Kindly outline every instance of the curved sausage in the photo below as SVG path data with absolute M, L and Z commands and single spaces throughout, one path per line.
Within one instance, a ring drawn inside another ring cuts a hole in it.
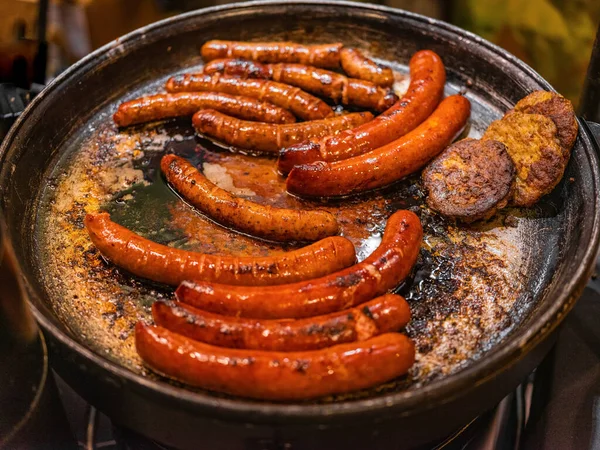
M 383 333 L 397 331 L 404 327 L 410 319 L 410 309 L 404 297 L 392 294 L 387 294 L 358 307 L 327 315 L 297 320 L 291 319 L 271 320 L 249 319 L 219 315 L 197 309 L 183 303 L 168 301 L 157 301 L 152 306 L 152 314 L 156 324 L 176 333 L 198 341 L 221 347 L 287 352 L 292 351 L 315 350 L 343 343 L 366 340 Z
M 253 98 L 214 92 L 183 92 L 174 94 L 160 94 L 138 98 L 122 103 L 113 116 L 114 122 L 121 127 L 147 122 L 182 116 L 191 116 L 200 109 L 210 108 L 245 120 L 273 123 L 295 123 L 295 118 L 289 111 L 271 104 L 259 101 Z
M 340 64 L 340 51 L 342 47 L 341 43 L 313 45 L 303 45 L 290 42 L 244 42 L 213 40 L 205 43 L 201 48 L 201 54 L 205 62 L 220 58 L 239 58 L 269 63 L 283 62 L 288 63 L 301 63 L 323 68 L 338 68 Z
M 398 211 L 389 218 L 380 246 L 364 261 L 351 267 L 317 279 L 278 286 L 250 287 L 239 287 L 207 282 L 199 283 L 183 282 L 175 292 L 178 300 L 204 310 L 225 315 L 264 319 L 301 318 L 327 314 L 355 306 L 372 299 L 394 288 L 409 274 L 418 256 L 423 233 L 419 218 L 411 211 Z
M 279 82 L 298 87 L 306 91 L 322 97 L 327 97 L 338 103 L 380 111 L 384 111 L 393 105 L 399 98 L 390 89 L 383 89 L 372 82 L 348 77 L 338 73 L 300 64 L 262 64 L 258 62 L 234 59 L 218 59 L 207 64 L 203 70 L 205 74 L 222 73 L 229 75 L 250 78 L 270 79 Z
M 272 124 L 244 121 L 218 112 L 214 110 L 201 110 L 194 115 L 192 121 L 194 126 L 198 133 L 208 136 L 231 146 L 243 149 L 273 153 L 277 154 L 281 148 L 289 146 L 307 139 L 330 135 L 336 132 L 350 128 L 373 119 L 373 114 L 366 112 L 352 113 L 321 120 L 317 120 L 293 124 Z
M 212 75 L 202 74 L 187 74 L 175 76 L 169 79 L 166 84 L 167 92 L 205 91 L 222 92 L 234 95 L 243 95 L 273 104 L 289 110 L 298 117 L 304 120 L 318 120 L 333 116 L 333 109 L 323 101 L 295 87 L 271 81 L 255 79 L 249 79 L 245 80 L 234 77 L 223 76 L 217 73 Z
M 286 353 L 222 348 L 195 341 L 171 332 L 161 327 L 149 326 L 139 322 L 135 330 L 136 350 L 144 362 L 156 372 L 194 386 L 228 394 L 267 400 L 299 400 L 349 392 L 371 387 L 404 375 L 415 362 L 415 346 L 409 338 L 399 333 L 387 333 L 359 343 L 347 343 L 320 350 Z
M 333 214 L 323 210 L 298 210 L 282 208 L 277 208 L 267 205 L 263 205 L 235 196 L 212 183 L 191 164 L 183 158 L 170 154 L 163 157 L 161 161 L 161 169 L 167 180 L 179 194 L 191 204 L 220 224 L 250 235 L 276 241 L 313 241 L 337 234 L 338 230 L 338 224 Z
M 199 280 L 250 286 L 283 284 L 295 281 L 316 278 L 351 265 L 355 260 L 355 249 L 350 241 L 340 236 L 330 237 L 306 247 L 280 255 L 263 257 L 243 257 L 211 255 L 187 251 L 152 242 L 111 221 L 107 213 L 86 214 L 84 222 L 92 241 L 102 255 L 116 265 L 135 275 L 155 281 L 171 285 L 177 285 L 185 280 Z
M 335 136 L 326 137 L 317 142 L 306 142 L 282 151 L 278 163 L 278 169 L 283 173 L 288 173 L 294 166 L 317 161 L 337 161 L 359 155 L 387 144 L 404 135 L 415 128 L 429 116 L 439 103 L 443 95 L 445 80 L 445 69 L 441 58 L 431 50 L 418 51 L 410 60 L 410 71 L 411 81 L 407 92 L 397 103 L 372 121 L 359 127 L 342 132 Z
M 292 194 L 304 197 L 325 197 L 351 195 L 388 185 L 419 170 L 451 143 L 464 129 L 470 114 L 470 102 L 462 95 L 455 95 L 445 99 L 428 119 L 413 131 L 391 143 L 362 155 L 344 160 L 329 163 L 321 161 L 294 167 L 286 180 L 286 189 Z
M 380 66 L 372 60 L 366 57 L 358 50 L 351 48 L 343 48 L 340 53 L 340 62 L 343 70 L 351 77 L 370 81 L 380 86 L 389 87 L 393 85 L 394 81 L 394 75 L 392 69 Z

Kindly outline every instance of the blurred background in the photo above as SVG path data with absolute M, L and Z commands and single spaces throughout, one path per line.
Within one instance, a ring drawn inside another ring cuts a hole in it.
M 52 78 L 65 68 L 94 49 L 138 27 L 181 12 L 227 2 L 226 0 L 0 0 L 0 82 L 9 81 L 27 88 L 26 84 Z M 578 102 L 597 27 L 600 21 L 600 0 L 383 0 L 375 2 L 416 12 L 448 21 L 482 36 L 505 48 L 535 68 L 560 92 L 574 102 Z M 46 20 L 38 14 L 41 9 L 47 11 Z M 39 43 L 42 35 L 46 35 L 47 45 Z

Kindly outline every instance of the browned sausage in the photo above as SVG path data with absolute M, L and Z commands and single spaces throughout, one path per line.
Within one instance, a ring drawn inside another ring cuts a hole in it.
M 211 110 L 201 110 L 194 115 L 192 121 L 195 128 L 200 134 L 208 136 L 228 145 L 243 149 L 273 153 L 277 154 L 281 148 L 289 146 L 307 139 L 330 135 L 338 131 L 350 128 L 373 119 L 373 115 L 368 112 L 353 113 L 321 120 L 317 120 L 293 124 L 270 124 L 245 121 Z
M 179 300 L 202 309 L 220 314 L 243 317 L 267 319 L 301 318 L 327 314 L 355 306 L 372 299 L 394 288 L 408 275 L 418 256 L 423 233 L 419 218 L 411 211 L 398 211 L 389 218 L 381 244 L 372 254 L 361 263 L 318 279 L 273 287 L 239 287 L 207 282 L 197 283 L 183 282 L 176 291 L 176 295 Z
M 260 204 L 235 196 L 212 183 L 191 164 L 186 160 L 175 155 L 165 155 L 161 161 L 161 168 L 167 180 L 179 194 L 191 204 L 217 222 L 238 231 L 269 240 L 280 241 L 313 241 L 337 234 L 338 226 L 336 219 L 331 213 L 323 210 L 298 210 L 274 207 Z
M 358 50 L 351 48 L 343 48 L 340 53 L 340 62 L 343 70 L 350 76 L 354 78 L 370 81 L 380 86 L 387 87 L 392 86 L 394 82 L 394 75 L 392 69 L 380 66 L 372 60 L 366 57 Z
M 349 159 L 329 163 L 321 161 L 294 167 L 287 178 L 286 185 L 288 192 L 302 197 L 320 197 L 341 196 L 359 193 L 388 185 L 422 168 L 454 140 L 464 128 L 470 115 L 470 102 L 462 95 L 455 95 L 445 99 L 428 119 L 414 130 L 397 140 L 370 152 Z
M 293 86 L 266 80 L 250 79 L 244 80 L 234 77 L 223 76 L 217 73 L 212 75 L 200 74 L 190 74 L 180 75 L 170 78 L 166 84 L 166 91 L 171 92 L 198 91 L 207 91 L 222 92 L 234 95 L 243 95 L 273 104 L 289 110 L 298 117 L 305 120 L 318 120 L 333 116 L 333 109 L 323 101 Z
M 222 73 L 229 75 L 264 79 L 268 79 L 298 87 L 313 94 L 329 98 L 338 103 L 371 109 L 378 111 L 384 111 L 394 104 L 399 98 L 390 90 L 384 89 L 371 82 L 353 78 L 349 78 L 341 74 L 301 64 L 262 64 L 257 62 L 235 59 L 218 59 L 207 64 L 203 70 L 205 74 Z
M 363 341 L 380 334 L 400 330 L 410 321 L 410 310 L 406 301 L 400 295 L 386 294 L 359 307 L 312 318 L 296 320 L 292 319 L 267 320 L 232 317 L 215 314 L 197 309 L 183 303 L 169 301 L 165 302 L 157 301 L 152 305 L 152 314 L 156 324 L 177 333 L 195 340 L 222 347 L 251 349 L 269 351 L 291 351 L 314 350 L 348 342 Z
M 211 92 L 183 92 L 174 94 L 160 94 L 139 98 L 122 103 L 113 117 L 114 122 L 121 127 L 179 116 L 191 116 L 200 109 L 210 108 L 245 120 L 273 123 L 295 123 L 295 117 L 288 111 L 280 107 L 248 97 L 231 95 L 223 93 Z
M 317 161 L 336 161 L 359 155 L 380 147 L 397 139 L 415 128 L 429 116 L 439 103 L 443 95 L 445 80 L 445 68 L 439 56 L 431 51 L 425 50 L 417 52 L 411 59 L 410 64 L 411 82 L 407 92 L 396 104 L 371 122 L 323 139 L 317 142 L 306 142 L 282 151 L 278 163 L 278 169 L 283 173 L 288 173 L 294 166 Z
M 353 244 L 348 240 L 340 236 L 330 237 L 306 247 L 280 255 L 263 257 L 243 257 L 211 255 L 187 251 L 152 242 L 111 221 L 107 213 L 86 214 L 84 222 L 92 241 L 102 255 L 116 265 L 135 275 L 155 281 L 176 286 L 184 280 L 204 280 L 239 285 L 273 285 L 314 278 L 348 267 L 355 262 L 355 252 Z
M 300 63 L 325 68 L 338 68 L 340 64 L 340 55 L 341 43 L 314 45 L 302 45 L 290 42 L 244 42 L 213 40 L 205 43 L 201 49 L 202 58 L 206 61 L 222 58 L 239 58 L 269 63 L 283 62 L 288 63 Z
M 415 357 L 414 345 L 409 338 L 399 333 L 387 333 L 359 343 L 353 342 L 319 350 L 286 353 L 218 347 L 195 341 L 171 332 L 161 327 L 149 326 L 139 322 L 135 330 L 135 339 L 137 352 L 145 363 L 158 373 L 191 385 L 214 391 L 251 398 L 270 400 L 299 400 L 355 391 L 377 385 L 405 374 L 414 363 Z

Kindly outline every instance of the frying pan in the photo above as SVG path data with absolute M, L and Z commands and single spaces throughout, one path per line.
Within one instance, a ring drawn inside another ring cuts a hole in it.
M 30 297 L 32 309 L 48 340 L 53 368 L 86 399 L 118 423 L 168 445 L 184 448 L 236 449 L 251 448 L 413 448 L 446 436 L 498 402 L 535 368 L 552 345 L 557 327 L 574 304 L 591 273 L 599 240 L 598 146 L 586 123 L 580 120 L 580 133 L 563 181 L 532 215 L 519 217 L 516 242 L 528 252 L 521 295 L 504 317 L 507 326 L 452 372 L 438 374 L 426 382 L 322 402 L 287 404 L 252 401 L 190 390 L 132 369 L 65 323 L 60 312 L 69 309 L 72 299 L 63 297 L 57 306 L 56 295 L 45 280 L 48 269 L 41 249 L 40 218 L 43 214 L 43 192 L 54 189 L 66 159 L 76 160 L 83 141 L 94 135 L 100 123 L 106 124 L 117 102 L 156 88 L 156 81 L 200 63 L 198 48 L 206 39 L 291 39 L 308 42 L 339 41 L 368 50 L 382 60 L 400 62 L 397 68 L 405 70 L 410 54 L 423 47 L 440 53 L 448 70 L 448 91 L 463 90 L 473 103 L 470 134 L 477 135 L 519 99 L 536 89 L 552 90 L 551 86 L 523 62 L 479 37 L 442 22 L 382 6 L 355 3 L 298 1 L 294 2 L 255 2 L 208 8 L 168 19 L 138 30 L 103 47 L 77 63 L 50 84 L 23 113 L 3 143 L 0 159 L 1 206 Z M 433 316 L 447 306 L 442 298 L 428 306 Z M 406 193 L 406 182 L 390 189 Z M 101 312 L 89 310 L 90 320 Z M 76 268 L 60 268 L 65 273 Z

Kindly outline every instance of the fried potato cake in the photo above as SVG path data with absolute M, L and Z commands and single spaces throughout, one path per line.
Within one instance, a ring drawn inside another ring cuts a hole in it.
M 469 223 L 479 219 L 487 219 L 494 215 L 497 210 L 506 206 L 514 188 L 516 168 L 503 143 L 492 140 L 481 141 L 474 139 L 464 139 L 450 146 L 434 160 L 423 172 L 422 178 L 428 191 L 427 203 L 429 207 L 445 216 Z
M 557 128 L 553 120 L 543 115 L 512 112 L 500 120 L 492 122 L 483 136 L 482 140 L 495 140 L 504 144 L 516 167 L 517 175 L 515 190 L 512 201 L 517 206 L 531 206 L 555 187 L 562 178 L 568 160 L 565 158 L 558 134 Z

